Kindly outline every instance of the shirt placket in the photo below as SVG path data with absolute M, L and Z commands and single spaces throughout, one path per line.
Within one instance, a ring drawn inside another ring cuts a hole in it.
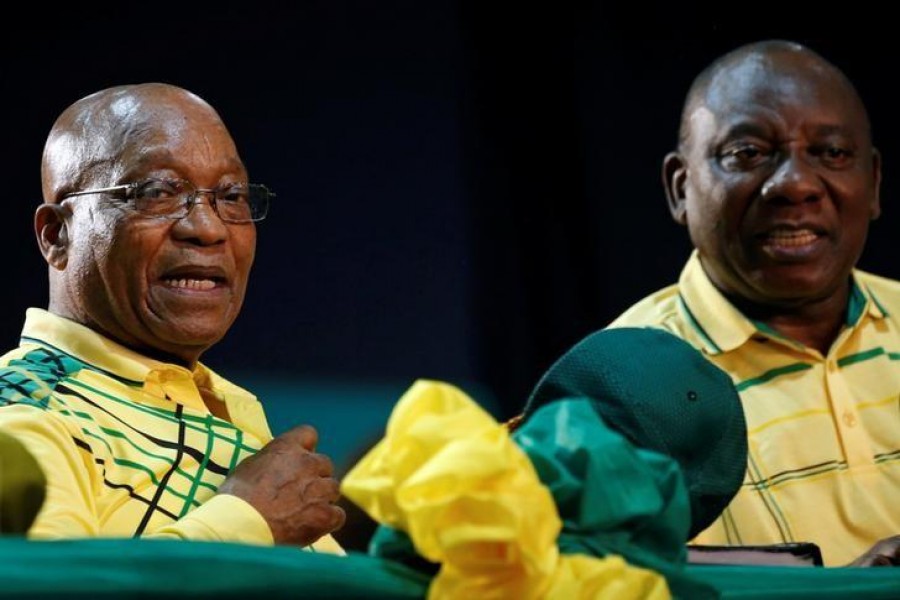
M 838 358 L 839 350 L 854 332 L 847 329 L 832 347 L 825 361 L 825 381 L 833 419 L 848 467 L 852 468 L 873 463 L 873 452 L 869 438 L 862 425 L 861 418 L 854 397 L 843 373 Z

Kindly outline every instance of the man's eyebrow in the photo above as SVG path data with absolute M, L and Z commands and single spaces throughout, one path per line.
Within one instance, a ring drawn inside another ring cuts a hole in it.
M 816 135 L 820 136 L 839 135 L 850 137 L 854 136 L 854 129 L 845 125 L 835 124 L 819 124 L 812 127 L 812 132 Z
M 149 170 L 164 170 L 168 169 L 177 170 L 177 162 L 170 151 L 162 149 L 144 153 L 139 156 L 130 160 L 128 166 L 127 172 L 131 173 Z
M 182 163 L 168 150 L 163 148 L 145 153 L 131 161 L 126 172 L 126 176 L 149 171 L 169 170 L 175 172 L 183 171 Z M 230 158 L 223 162 L 222 175 L 235 175 L 246 179 L 246 169 L 242 161 L 236 158 Z
M 747 120 L 742 120 L 734 123 L 725 128 L 722 134 L 719 138 L 721 140 L 727 140 L 740 137 L 748 136 L 763 137 L 767 137 L 770 131 L 769 128 L 759 123 Z

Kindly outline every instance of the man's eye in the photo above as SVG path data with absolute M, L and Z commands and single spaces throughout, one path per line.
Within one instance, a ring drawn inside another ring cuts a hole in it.
M 729 156 L 740 159 L 752 159 L 757 157 L 761 155 L 761 151 L 755 147 L 743 147 L 735 149 L 728 152 Z
M 766 155 L 763 149 L 757 146 L 751 145 L 742 145 L 729 148 L 724 151 L 721 156 L 721 162 L 727 168 L 745 168 L 754 166 L 764 160 Z
M 843 161 L 852 157 L 853 153 L 849 149 L 837 146 L 827 146 L 822 153 L 826 159 L 834 161 Z
M 247 203 L 248 199 L 248 190 L 242 186 L 233 186 L 220 191 L 219 195 L 219 199 L 226 202 L 237 203 Z
M 134 195 L 136 199 L 147 200 L 159 200 L 170 199 L 178 196 L 180 189 L 176 184 L 170 182 L 160 181 L 151 181 L 142 184 L 136 188 Z

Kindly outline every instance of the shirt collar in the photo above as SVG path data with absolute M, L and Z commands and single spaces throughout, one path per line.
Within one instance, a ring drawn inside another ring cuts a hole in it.
M 226 380 L 201 363 L 197 363 L 193 369 L 149 358 L 114 341 L 83 325 L 38 308 L 28 308 L 22 334 L 22 344 L 35 343 L 69 354 L 94 368 L 134 386 L 142 387 L 143 391 L 159 399 L 176 398 L 179 403 L 202 412 L 209 412 L 197 387 L 204 387 L 224 401 L 234 425 L 265 441 L 272 438 L 261 407 L 253 394 Z
M 679 291 L 681 298 L 681 307 L 696 336 L 697 340 L 706 353 L 714 355 L 733 350 L 741 345 L 757 332 L 756 326 L 726 299 L 708 278 L 701 265 L 698 252 L 694 249 L 679 278 Z
M 696 248 L 692 253 L 679 278 L 679 290 L 681 298 L 681 308 L 692 327 L 696 340 L 706 353 L 714 355 L 733 350 L 761 332 L 770 336 L 784 338 L 770 329 L 745 317 L 712 283 L 702 267 Z M 852 286 L 846 317 L 848 327 L 855 327 L 861 322 L 864 314 L 876 319 L 884 318 L 887 314 L 867 287 L 859 284 L 854 272 L 851 282 Z

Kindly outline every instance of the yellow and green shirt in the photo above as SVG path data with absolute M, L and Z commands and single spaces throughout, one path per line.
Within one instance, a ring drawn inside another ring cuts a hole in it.
M 193 370 L 154 360 L 128 349 L 83 326 L 40 309 L 28 309 L 19 347 L 0 358 L 0 429 L 18 438 L 37 459 L 47 477 L 47 498 L 28 536 L 43 539 L 85 537 L 151 537 L 272 544 L 272 534 L 263 517 L 244 500 L 215 491 L 239 462 L 259 449 L 272 438 L 261 405 L 252 394 L 230 383 L 199 363 Z M 231 422 L 212 416 L 198 390 L 204 387 L 225 403 Z M 315 543 L 315 549 L 342 553 L 334 540 L 329 535 Z
M 740 491 L 718 520 L 696 538 L 695 543 L 737 545 L 767 544 L 808 540 L 819 544 L 826 565 L 843 565 L 858 557 L 880 539 L 900 534 L 900 283 L 855 270 L 844 328 L 826 355 L 783 336 L 762 323 L 749 320 L 716 289 L 705 274 L 695 251 L 681 274 L 678 284 L 665 288 L 635 304 L 609 326 L 657 326 L 676 334 L 703 352 L 708 359 L 730 374 L 742 399 L 748 427 L 749 452 L 747 473 Z

